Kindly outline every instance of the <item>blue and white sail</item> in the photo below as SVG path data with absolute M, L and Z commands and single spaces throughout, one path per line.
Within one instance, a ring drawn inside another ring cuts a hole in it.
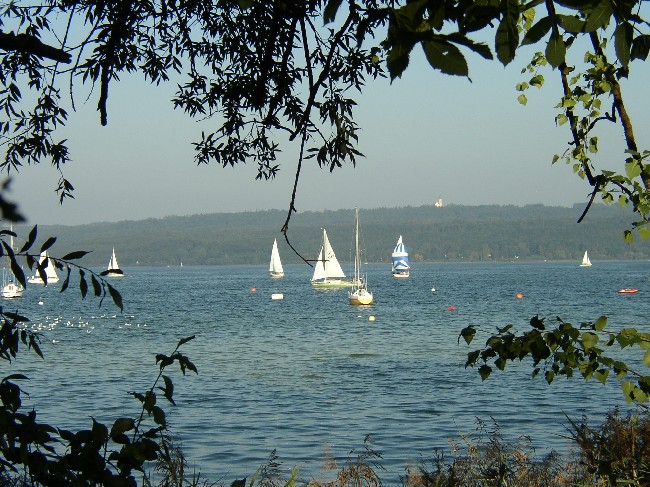
M 410 268 L 407 249 L 405 245 L 402 240 L 402 236 L 400 235 L 396 245 L 392 254 L 392 273 L 393 277 L 408 277 L 409 275 Z

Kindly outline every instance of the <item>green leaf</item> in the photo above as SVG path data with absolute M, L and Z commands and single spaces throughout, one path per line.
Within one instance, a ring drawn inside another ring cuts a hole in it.
M 56 238 L 54 237 L 50 237 L 41 245 L 40 252 L 46 251 L 47 250 L 53 246 L 56 241 Z
M 118 418 L 114 423 L 111 429 L 110 435 L 112 438 L 116 436 L 124 433 L 131 430 L 135 427 L 135 423 L 133 419 L 129 418 Z
M 641 175 L 642 171 L 641 165 L 634 158 L 625 163 L 626 174 L 629 179 L 633 179 Z
M 602 369 L 595 372 L 594 371 L 594 376 L 597 380 L 603 384 L 605 384 L 607 380 L 609 374 L 609 370 L 605 369 Z
M 120 308 L 120 311 L 123 311 L 123 304 L 121 295 L 114 287 L 107 283 L 107 287 L 110 295 L 115 305 L 119 308 Z
M 548 34 L 553 24 L 552 19 L 548 16 L 539 20 L 536 24 L 531 27 L 525 35 L 521 43 L 521 45 L 535 44 L 541 39 Z
M 639 236 L 644 240 L 647 240 L 649 237 L 650 239 L 650 228 L 644 227 L 642 227 L 638 229 Z
M 599 340 L 599 336 L 592 332 L 585 332 L 581 335 L 583 347 L 585 351 L 589 351 L 596 346 Z
M 613 14 L 612 4 L 611 0 L 601 0 L 588 14 L 584 30 L 586 33 L 593 32 L 608 24 Z
M 160 390 L 162 390 L 165 397 L 169 402 L 175 405 L 175 401 L 174 403 L 173 396 L 174 388 L 172 380 L 168 377 L 168 376 L 164 375 L 162 377 L 165 384 L 165 386 L 163 387 L 159 387 Z
M 83 298 L 85 298 L 87 294 L 88 289 L 88 285 L 85 278 L 85 274 L 83 270 L 79 269 L 80 281 L 79 286 L 82 297 Z
M 410 53 L 414 45 L 413 43 L 406 45 L 402 44 L 396 45 L 390 48 L 386 59 L 386 64 L 392 80 L 398 77 L 401 77 L 402 74 L 408 66 L 409 62 Z
M 644 360 L 643 358 L 644 364 L 648 367 L 650 367 L 650 350 L 647 350 L 645 354 L 644 355 Z
M 558 22 L 562 28 L 566 31 L 570 33 L 581 33 L 584 29 L 586 22 L 578 17 L 577 16 L 573 16 L 558 14 L 557 16 Z
M 177 346 L 177 348 L 179 348 L 186 343 L 187 343 L 192 340 L 195 339 L 195 335 L 192 335 L 192 336 L 184 338 L 182 338 L 179 342 Z
M 607 318 L 606 316 L 602 316 L 598 318 L 594 324 L 594 329 L 597 331 L 601 331 L 605 329 L 607 324 Z
M 527 103 L 527 98 L 523 93 L 519 95 L 517 99 L 520 104 L 525 106 Z
M 553 33 L 550 38 L 545 51 L 546 58 L 552 67 L 556 68 L 562 64 L 565 60 L 566 52 L 566 46 L 563 39 L 561 35 Z
M 164 412 L 161 407 L 155 406 L 152 409 L 153 418 L 155 423 L 160 425 L 164 427 L 166 427 L 166 416 Z
M 20 254 L 21 253 L 25 252 L 31 248 L 34 243 L 35 240 L 37 235 L 37 226 L 35 225 L 32 229 L 29 234 L 28 239 L 20 250 Z
M 465 340 L 468 345 L 471 344 L 471 343 L 473 339 L 476 334 L 476 331 L 474 327 L 470 326 L 468 326 L 461 331 L 460 336 Z
M 491 367 L 487 365 L 482 365 L 478 370 L 481 377 L 483 381 L 487 380 L 490 375 L 492 371 Z
M 88 251 L 75 251 L 68 254 L 67 254 L 60 259 L 68 261 L 71 260 L 75 260 L 80 259 L 89 253 L 91 253 Z
M 326 5 L 324 11 L 323 10 L 324 23 L 327 24 L 334 21 L 338 10 L 343 0 L 329 0 Z
M 95 296 L 101 296 L 102 292 L 101 284 L 99 282 L 95 276 L 96 275 L 91 275 L 91 281 L 93 288 Z
M 450 75 L 464 76 L 468 76 L 468 68 L 466 60 L 459 49 L 455 46 L 445 41 L 435 40 L 422 41 L 422 44 L 427 60 L 432 67 Z
M 615 50 L 619 60 L 624 67 L 629 65 L 631 54 L 631 45 L 633 34 L 633 27 L 627 22 L 623 22 L 616 27 L 615 32 Z
M 495 47 L 498 59 L 504 66 L 510 63 L 514 58 L 516 49 L 519 43 L 519 35 L 517 25 L 518 13 L 514 15 L 505 14 L 498 26 L 495 41 L 496 45 Z M 514 2 L 511 0 L 506 0 L 509 6 Z M 518 4 L 515 0 L 514 4 Z
M 627 381 L 623 381 L 621 385 L 622 390 L 624 395 L 625 395 L 627 403 L 631 403 L 633 400 L 633 394 L 634 386 L 631 382 Z
M 650 35 L 638 35 L 632 42 L 631 53 L 631 59 L 637 59 L 646 60 L 650 51 Z

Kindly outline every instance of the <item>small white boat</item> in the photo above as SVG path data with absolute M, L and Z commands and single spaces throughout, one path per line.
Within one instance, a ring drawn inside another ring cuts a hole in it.
M 6 298 L 10 299 L 17 298 L 22 296 L 24 292 L 24 288 L 19 284 L 12 281 L 7 282 L 3 282 L 2 295 Z
M 114 248 L 113 247 L 112 255 L 107 268 L 107 275 L 114 277 L 123 277 L 124 275 L 123 271 L 119 267 L 116 256 Z
M 269 273 L 271 277 L 275 278 L 279 278 L 284 276 L 284 272 L 279 253 L 277 243 L 277 239 L 274 239 L 274 245 L 273 243 L 271 258 L 269 268 Z
M 323 241 L 311 280 L 311 284 L 316 287 L 328 288 L 345 287 L 349 287 L 354 285 L 353 281 L 344 280 L 345 275 L 337 259 L 327 236 L 326 230 L 323 228 Z
M 392 254 L 392 276 L 396 278 L 404 278 L 409 277 L 410 268 L 407 249 L 402 240 L 402 236 L 400 235 Z
M 592 266 L 592 264 L 588 256 L 588 252 L 586 250 L 585 252 L 582 261 L 580 265 L 582 267 L 587 267 Z
M 39 260 L 39 265 L 44 268 L 46 276 L 47 283 L 54 283 L 59 281 L 55 266 L 52 260 L 48 258 L 47 251 L 43 251 L 40 255 Z M 37 284 L 46 284 L 41 277 L 38 270 L 28 279 L 28 283 Z
M 21 284 L 14 281 L 14 276 L 10 273 L 7 272 L 5 268 L 3 268 L 3 272 L 2 293 L 3 297 L 10 299 L 21 297 L 23 294 L 25 289 Z M 13 234 L 10 239 L 10 245 L 13 250 Z M 12 226 L 11 231 L 13 232 Z M 6 275 L 9 274 L 9 277 Z
M 361 268 L 361 254 L 359 246 L 359 214 L 358 209 L 356 209 L 355 230 L 355 247 L 354 282 L 356 283 L 353 288 L 348 294 L 350 304 L 355 305 L 369 305 L 373 303 L 374 299 L 373 294 L 367 288 L 367 280 L 362 277 Z

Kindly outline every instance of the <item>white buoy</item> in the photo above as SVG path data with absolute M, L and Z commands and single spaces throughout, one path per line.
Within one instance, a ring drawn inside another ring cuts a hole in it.
M 373 322 L 375 321 L 375 317 L 374 315 L 370 315 L 368 319 L 368 321 Z
M 272 300 L 282 300 L 283 298 L 283 294 L 281 293 L 273 293 L 271 296 Z
M 431 290 L 432 292 L 436 292 L 436 291 L 435 287 L 432 287 Z

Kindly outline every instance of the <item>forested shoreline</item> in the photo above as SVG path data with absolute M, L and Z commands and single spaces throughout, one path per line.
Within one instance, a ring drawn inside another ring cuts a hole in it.
M 650 244 L 638 238 L 632 246 L 624 242 L 623 231 L 630 228 L 631 218 L 629 212 L 617 206 L 594 205 L 582 223 L 576 223 L 584 207 L 556 207 L 540 205 L 514 206 L 470 206 L 452 205 L 439 208 L 432 205 L 414 207 L 361 209 L 362 240 L 367 262 L 387 262 L 399 235 L 403 236 L 413 262 L 463 262 L 533 260 L 579 260 L 586 249 L 593 261 L 650 259 Z M 39 226 L 39 238 L 56 235 L 58 251 L 87 250 L 93 251 L 83 259 L 86 266 L 106 266 L 113 246 L 116 250 L 121 266 L 213 265 L 242 264 L 258 265 L 268 263 L 273 239 L 277 238 L 283 262 L 288 264 L 302 262 L 287 245 L 280 230 L 286 218 L 284 209 L 251 212 L 208 214 L 71 226 Z M 340 260 L 348 260 L 352 248 L 354 209 L 296 213 L 291 220 L 288 235 L 292 245 L 305 259 L 315 259 L 321 242 L 321 228 L 325 228 Z M 15 230 L 22 233 L 28 229 L 15 226 Z

